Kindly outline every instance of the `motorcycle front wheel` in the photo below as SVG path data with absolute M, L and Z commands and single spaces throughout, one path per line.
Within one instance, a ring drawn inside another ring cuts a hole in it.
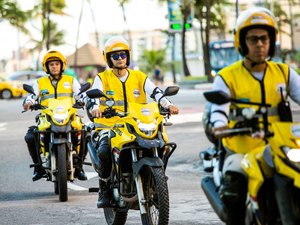
M 167 179 L 163 168 L 144 167 L 144 170 L 141 175 L 143 186 L 144 195 L 146 202 L 146 214 L 141 214 L 142 224 L 145 225 L 165 225 L 169 224 L 169 196 L 167 183 Z
M 124 208 L 123 211 L 119 211 L 118 209 L 114 208 L 104 208 L 103 211 L 104 209 L 105 218 L 108 225 L 125 225 L 127 218 L 128 211 L 124 211 Z
M 56 178 L 58 183 L 58 187 L 59 199 L 61 202 L 67 201 L 68 199 L 67 180 L 67 161 L 66 150 L 66 146 L 65 144 L 61 144 L 57 146 L 57 171 Z

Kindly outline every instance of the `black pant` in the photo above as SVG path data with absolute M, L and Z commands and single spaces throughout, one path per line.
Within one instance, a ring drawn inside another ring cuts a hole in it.
M 34 133 L 34 132 L 37 128 L 37 126 L 30 126 L 24 138 L 27 144 L 28 150 L 34 164 L 39 164 L 41 163 L 40 154 L 40 149 L 36 146 L 38 146 L 38 141 L 37 133 Z M 86 155 L 86 153 L 81 145 L 79 156 L 79 166 L 82 167 L 82 163 Z M 49 142 L 50 139 L 49 134 L 44 134 L 44 141 L 43 139 L 44 145 L 46 150 L 48 150 L 48 146 Z M 73 146 L 77 146 L 78 139 L 74 132 L 71 136 Z M 84 137 L 84 135 L 81 136 Z
M 99 145 L 97 151 L 98 156 L 100 163 L 100 165 L 98 169 L 99 173 L 99 176 L 102 178 L 107 178 L 110 176 L 111 166 L 111 153 L 110 149 L 108 136 L 104 136 L 106 137 L 102 137 L 99 143 Z
M 38 164 L 42 161 L 40 159 L 39 150 L 37 148 L 37 138 L 35 133 L 34 132 L 35 128 L 36 129 L 38 128 L 35 126 L 30 126 L 24 138 L 27 144 L 28 150 L 34 164 Z

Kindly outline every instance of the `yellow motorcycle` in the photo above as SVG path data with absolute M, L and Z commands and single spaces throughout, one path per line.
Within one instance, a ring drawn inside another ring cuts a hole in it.
M 65 99 L 49 99 L 48 106 L 44 106 L 38 103 L 31 106 L 31 110 L 41 110 L 41 113 L 36 116 L 37 128 L 35 132 L 37 136 L 37 147 L 41 155 L 42 161 L 42 166 L 46 172 L 46 177 L 47 181 L 52 181 L 54 184 L 54 192 L 59 195 L 59 201 L 68 201 L 68 195 L 67 182 L 75 179 L 74 175 L 76 167 L 78 163 L 78 157 L 79 151 L 83 151 L 81 141 L 82 140 L 83 124 L 80 117 L 77 113 L 77 109 L 83 108 L 85 105 L 78 101 L 74 103 L 72 98 L 67 98 Z M 30 85 L 24 84 L 23 87 L 27 92 L 35 95 L 33 89 Z M 90 85 L 89 82 L 81 87 L 79 95 L 89 89 Z M 33 168 L 35 165 L 31 165 Z
M 133 103 L 128 103 L 128 112 L 118 112 L 113 108 L 114 104 L 114 100 L 108 97 L 98 89 L 87 91 L 87 96 L 92 99 L 99 98 L 106 103 L 107 107 L 102 116 L 108 118 L 114 116 L 120 117 L 110 130 L 109 135 L 112 163 L 113 164 L 110 179 L 111 188 L 113 196 L 112 208 L 104 208 L 104 212 L 107 224 L 125 224 L 127 219 L 128 209 L 140 210 L 142 225 L 150 225 L 158 224 L 165 225 L 169 223 L 169 198 L 167 180 L 165 172 L 169 158 L 176 148 L 176 144 L 169 141 L 164 127 L 172 124 L 167 122 L 169 116 L 169 112 L 160 106 L 160 101 L 145 104 Z M 96 153 L 97 143 L 100 131 L 98 128 L 90 129 L 91 133 L 88 143 L 88 148 L 91 159 L 95 169 L 99 168 L 99 161 Z M 177 86 L 167 87 L 162 97 L 176 95 L 179 89 Z
M 217 133 L 218 138 L 229 136 L 245 134 L 264 139 L 267 144 L 265 146 L 254 149 L 245 155 L 241 163 L 241 165 L 248 177 L 248 192 L 246 204 L 246 212 L 245 225 L 293 225 L 300 224 L 300 122 L 274 122 L 270 123 L 268 120 L 268 110 L 271 105 L 245 101 L 229 98 L 224 92 L 218 91 L 212 91 L 204 93 L 205 98 L 210 102 L 217 104 L 224 104 L 230 102 L 236 106 L 232 113 L 239 121 L 233 128 Z M 224 160 L 224 149 L 220 146 L 217 150 L 204 153 L 202 158 L 208 161 L 214 160 L 212 168 L 208 169 L 213 172 L 213 176 L 208 176 L 202 179 L 201 185 L 210 203 L 217 214 L 222 221 L 226 222 L 227 219 L 226 208 L 220 199 L 218 191 L 222 181 L 222 167 Z M 245 105 L 250 105 L 250 107 L 245 107 Z

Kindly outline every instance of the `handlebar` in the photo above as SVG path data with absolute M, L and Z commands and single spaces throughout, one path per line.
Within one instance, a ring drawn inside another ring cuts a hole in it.
M 252 128 L 244 127 L 246 128 L 236 128 L 228 129 L 217 131 L 214 132 L 214 134 L 216 138 L 221 138 L 233 136 L 238 135 L 250 134 L 254 132 L 253 131 Z

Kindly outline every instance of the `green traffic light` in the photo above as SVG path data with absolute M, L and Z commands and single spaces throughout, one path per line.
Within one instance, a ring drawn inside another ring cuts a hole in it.
M 171 27 L 173 30 L 180 30 L 181 28 L 181 24 L 172 24 Z
M 186 29 L 190 29 L 191 28 L 191 24 L 190 23 L 186 23 L 185 26 Z

